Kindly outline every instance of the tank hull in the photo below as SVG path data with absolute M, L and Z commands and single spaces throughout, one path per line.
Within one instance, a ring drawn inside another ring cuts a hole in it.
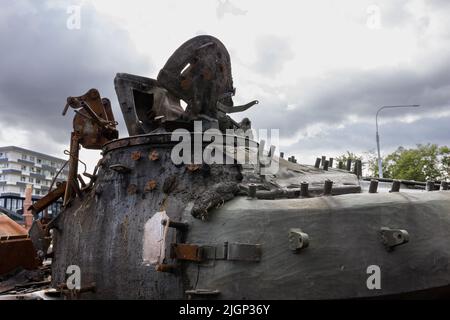
M 197 205 L 198 198 L 210 192 L 213 187 L 225 181 L 239 181 L 239 168 L 233 165 L 214 167 L 207 172 L 188 170 L 187 166 L 175 166 L 170 160 L 170 143 L 163 139 L 132 138 L 119 140 L 104 150 L 104 156 L 94 188 L 82 198 L 77 197 L 58 217 L 54 233 L 53 286 L 57 287 L 66 282 L 68 266 L 75 265 L 80 266 L 82 287 L 95 286 L 95 292 L 84 293 L 83 299 L 193 299 L 197 298 L 220 299 L 337 299 L 393 297 L 422 292 L 422 297 L 442 291 L 450 284 L 449 262 L 450 258 L 450 192 L 444 191 L 412 193 L 349 194 L 323 197 L 269 200 L 253 199 L 238 194 L 231 200 L 210 211 L 207 219 L 197 219 L 192 214 L 192 208 Z M 188 232 L 166 227 L 164 255 L 166 259 L 160 262 L 173 267 L 167 272 L 156 271 L 158 266 L 145 260 L 147 223 L 160 212 L 165 212 L 171 220 L 188 224 Z M 173 243 L 214 249 L 215 254 L 199 262 L 173 255 Z M 405 230 L 409 233 L 409 242 L 390 250 L 381 242 L 380 229 L 384 227 Z M 300 229 L 309 236 L 309 246 L 294 252 L 290 246 L 289 233 L 293 229 Z M 380 288 L 369 288 L 370 266 L 379 266 Z M 219 257 L 218 250 L 225 245 L 236 247 L 236 259 L 231 259 L 230 254 Z M 118 172 L 112 169 L 118 163 L 128 172 Z M 258 248 L 257 256 L 241 248 Z M 151 191 L 147 187 L 150 180 L 157 184 Z M 157 160 L 150 158 L 155 151 L 159 155 Z

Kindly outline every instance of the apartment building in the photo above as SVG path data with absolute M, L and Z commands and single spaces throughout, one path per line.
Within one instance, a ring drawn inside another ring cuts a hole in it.
M 37 200 L 48 193 L 50 187 L 58 172 L 64 165 L 66 160 L 47 155 L 42 153 L 14 146 L 8 146 L 6 147 L 0 147 L 0 206 L 15 212 L 21 211 L 25 194 L 25 190 L 28 185 L 33 186 L 33 201 Z M 63 181 L 67 178 L 68 170 L 67 165 L 56 178 L 56 182 Z M 56 206 L 53 211 L 57 210 Z

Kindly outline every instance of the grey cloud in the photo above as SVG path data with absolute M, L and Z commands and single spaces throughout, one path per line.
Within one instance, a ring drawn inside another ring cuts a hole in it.
M 266 75 L 274 76 L 282 70 L 286 62 L 294 58 L 294 53 L 289 43 L 289 39 L 273 35 L 266 35 L 258 38 L 256 42 L 256 48 L 257 56 L 253 68 L 255 71 Z
M 311 162 L 313 158 L 325 155 L 329 157 L 336 157 L 348 151 L 360 154 L 365 154 L 369 152 L 375 152 L 376 148 L 375 133 L 375 128 L 374 124 L 360 123 L 354 123 L 341 128 L 331 127 L 320 135 L 306 139 L 303 139 L 294 144 L 282 149 L 289 155 L 295 154 L 297 158 L 307 155 L 306 159 Z M 435 143 L 439 145 L 450 145 L 448 130 L 448 124 L 450 121 L 450 116 L 436 119 L 432 118 L 426 118 L 410 123 L 405 123 L 401 122 L 385 124 L 380 126 L 380 139 L 381 151 L 383 155 L 390 153 L 400 146 L 409 147 L 414 147 L 419 144 Z
M 137 54 L 128 34 L 112 21 L 98 14 L 92 6 L 84 4 L 81 9 L 81 30 L 67 30 L 66 23 L 69 16 L 66 11 L 67 6 L 76 4 L 76 1 L 59 2 L 57 7 L 48 5 L 48 2 L 38 1 L 12 1 L 8 0 L 1 3 L 2 26 L 0 28 L 0 41 L 2 48 L 0 59 L 0 106 L 2 113 L 0 122 L 14 124 L 17 129 L 26 129 L 30 131 L 30 135 L 39 130 L 47 132 L 51 140 L 45 143 L 68 143 L 71 129 L 71 115 L 63 119 L 61 113 L 67 96 L 83 94 L 93 87 L 98 88 L 102 95 L 110 98 L 113 104 L 115 114 L 123 131 L 125 127 L 118 107 L 113 84 L 115 72 L 127 72 L 147 75 L 151 68 L 151 62 Z
M 217 0 L 217 5 L 216 14 L 219 19 L 223 19 L 225 15 L 226 14 L 230 14 L 235 16 L 246 15 L 247 11 L 241 9 L 232 3 L 228 0 Z
M 348 122 L 349 116 L 356 116 L 363 119 L 373 119 L 378 108 L 384 105 L 413 104 L 421 104 L 422 108 L 413 110 L 414 114 L 425 114 L 431 111 L 436 112 L 444 110 L 448 110 L 450 102 L 450 56 L 447 52 L 437 61 L 430 61 L 427 68 L 413 66 L 409 68 L 386 68 L 367 71 L 347 70 L 329 74 L 325 80 L 307 79 L 284 89 L 286 101 L 279 99 L 277 94 L 280 88 L 264 87 L 265 95 L 259 99 L 262 103 L 246 114 L 253 118 L 253 124 L 263 128 L 282 128 L 282 135 L 286 136 L 301 130 L 311 124 L 322 123 L 328 126 L 334 126 Z M 406 111 L 402 110 L 402 114 L 394 111 L 390 117 L 402 117 Z M 298 104 L 298 107 L 292 110 L 288 109 L 288 104 Z

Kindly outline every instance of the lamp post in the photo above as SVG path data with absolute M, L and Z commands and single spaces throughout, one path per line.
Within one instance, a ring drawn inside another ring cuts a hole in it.
M 378 109 L 377 113 L 376 114 L 376 138 L 378 157 L 378 162 L 379 178 L 383 178 L 382 167 L 382 161 L 380 153 L 380 143 L 378 125 L 378 116 L 381 110 L 382 111 L 383 109 L 394 108 L 399 108 L 414 107 L 418 107 L 421 105 L 399 105 L 395 106 L 384 106 Z

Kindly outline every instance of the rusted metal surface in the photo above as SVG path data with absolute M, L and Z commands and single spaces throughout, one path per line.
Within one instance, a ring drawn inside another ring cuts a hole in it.
M 137 161 L 141 159 L 142 155 L 140 151 L 136 151 L 131 153 L 131 158 L 133 161 Z
M 174 243 L 171 247 L 172 247 L 172 251 L 171 254 L 173 258 L 180 260 L 194 261 L 199 262 L 203 260 L 203 252 L 202 248 L 197 245 L 189 244 Z
M 137 193 L 138 193 L 138 188 L 136 184 L 130 184 L 127 189 L 127 190 L 128 195 L 133 195 Z
M 19 267 L 26 269 L 34 269 L 38 267 L 40 263 L 40 261 L 37 256 L 31 240 L 28 236 L 27 230 L 19 225 L 11 219 L 5 215 L 0 214 L 0 274 L 4 274 L 13 270 Z
M 85 149 L 100 149 L 107 142 L 118 137 L 118 132 L 115 128 L 116 124 L 112 111 L 110 103 L 108 99 L 102 99 L 97 89 L 90 89 L 85 95 L 77 97 L 69 97 L 63 113 L 65 115 L 69 106 L 75 109 L 77 114 L 75 115 L 73 124 L 74 130 L 79 137 L 79 142 Z
M 150 180 L 150 182 L 149 180 L 145 186 L 144 190 L 145 192 L 149 192 L 155 190 L 155 189 L 157 186 L 157 182 L 154 180 Z
M 201 165 L 195 164 L 189 164 L 187 165 L 186 166 L 187 170 L 191 172 L 193 172 L 198 171 L 201 167 Z
M 105 98 L 102 99 L 97 89 L 91 89 L 84 95 L 77 97 L 68 97 L 66 105 L 63 112 L 64 116 L 67 112 L 69 107 L 75 109 L 76 114 L 73 121 L 73 131 L 71 135 L 70 148 L 69 154 L 70 158 L 69 163 L 69 172 L 64 197 L 63 205 L 67 206 L 70 201 L 74 198 L 75 194 L 79 197 L 83 196 L 82 190 L 79 186 L 78 167 L 80 145 L 87 149 L 101 149 L 103 145 L 112 140 L 118 138 L 118 132 L 116 129 L 116 124 L 109 99 Z M 96 175 L 90 178 L 92 183 Z M 82 185 L 85 185 L 83 180 L 81 180 Z
M 27 237 L 28 233 L 26 229 L 21 226 L 6 215 L 0 213 L 0 239 L 7 239 L 13 237 Z
M 152 161 L 160 160 L 159 159 L 159 153 L 155 150 L 153 150 L 149 155 L 149 159 Z

